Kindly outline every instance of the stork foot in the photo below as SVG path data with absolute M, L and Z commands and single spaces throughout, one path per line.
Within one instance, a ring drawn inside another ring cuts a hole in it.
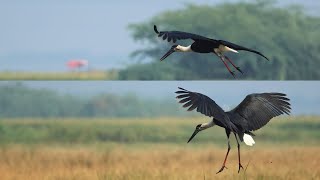
M 223 165 L 220 170 L 215 174 L 217 174 L 223 171 L 225 167 L 227 170 L 228 168 L 224 165 Z
M 240 73 L 244 74 L 240 68 L 241 67 L 235 67 Z
M 244 169 L 242 165 L 240 164 L 242 163 L 239 163 L 239 167 L 238 172 L 239 173 L 241 168 Z
M 235 76 L 235 72 L 233 71 L 229 71 L 231 75 L 235 78 L 237 78 Z

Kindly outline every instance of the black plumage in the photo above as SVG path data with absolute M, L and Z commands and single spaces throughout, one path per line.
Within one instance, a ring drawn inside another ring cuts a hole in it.
M 280 115 L 285 114 L 289 115 L 291 110 L 290 100 L 286 96 L 286 94 L 280 93 L 259 93 L 247 95 L 246 97 L 240 104 L 230 111 L 226 112 L 213 100 L 207 96 L 200 93 L 194 92 L 189 91 L 185 89 L 179 87 L 180 91 L 176 91 L 177 97 L 175 98 L 179 99 L 179 103 L 182 103 L 184 108 L 188 108 L 188 111 L 191 111 L 195 109 L 199 112 L 209 117 L 212 117 L 215 124 L 221 127 L 225 128 L 228 139 L 228 152 L 230 151 L 229 137 L 230 133 L 233 132 L 238 143 L 239 171 L 242 166 L 240 162 L 240 146 L 237 137 L 237 135 L 242 142 L 244 134 L 254 135 L 252 131 L 259 129 L 268 123 L 272 118 Z M 202 130 L 198 128 L 189 140 L 193 138 L 198 131 Z M 223 170 L 225 166 L 225 162 L 222 167 L 219 172 Z M 228 153 L 226 154 L 225 161 L 226 161 Z
M 200 35 L 190 33 L 179 31 L 163 31 L 159 32 L 156 25 L 154 25 L 154 30 L 158 35 L 158 37 L 162 37 L 164 39 L 162 40 L 167 40 L 168 42 L 173 41 L 171 42 L 176 43 L 177 40 L 180 40 L 191 39 L 195 41 L 205 41 L 214 42 L 215 40 L 208 38 L 205 37 Z
M 289 114 L 291 109 L 289 101 L 285 94 L 279 93 L 262 93 L 260 94 L 251 94 L 246 97 L 237 107 L 226 113 L 230 116 L 239 115 L 232 119 L 234 123 L 240 122 L 243 121 L 247 123 L 247 127 L 242 127 L 247 131 L 253 131 L 259 129 L 265 125 L 274 117 L 284 114 Z

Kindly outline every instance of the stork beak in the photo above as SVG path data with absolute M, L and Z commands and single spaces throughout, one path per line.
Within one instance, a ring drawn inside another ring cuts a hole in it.
M 189 139 L 187 143 L 189 143 L 195 136 L 199 131 L 200 133 L 200 130 L 196 129 L 193 133 L 191 137 Z
M 172 48 L 159 60 L 162 61 L 169 56 L 174 52 L 175 52 L 174 48 Z

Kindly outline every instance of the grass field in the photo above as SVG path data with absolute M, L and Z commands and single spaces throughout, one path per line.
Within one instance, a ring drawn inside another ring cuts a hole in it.
M 143 179 L 147 180 L 154 179 L 179 179 L 183 180 L 190 179 L 285 179 L 320 179 L 320 174 L 319 170 L 320 162 L 320 147 L 271 147 L 267 148 L 255 147 L 250 149 L 246 148 L 242 148 L 242 162 L 244 166 L 248 166 L 245 173 L 242 170 L 238 175 L 237 170 L 238 166 L 237 161 L 236 150 L 232 148 L 227 164 L 228 169 L 219 174 L 215 174 L 220 168 L 225 154 L 225 150 L 214 146 L 190 147 L 182 146 L 149 144 L 139 147 L 130 147 L 122 145 L 102 148 L 96 147 L 77 146 L 69 147 L 58 147 L 54 146 L 48 147 L 37 146 L 32 148 L 23 146 L 12 146 L 0 149 L 0 165 L 1 179 L 73 179 L 121 179 L 125 180 L 130 179 L 138 180 Z
M 183 120 L 176 118 L 138 119 L 83 119 L 79 120 L 73 119 L 35 119 L 22 119 L 11 120 L 1 119 L 0 124 L 0 165 L 1 179 L 134 179 L 251 179 L 320 179 L 320 134 L 320 122 L 318 117 L 285 117 L 275 119 L 264 128 L 256 132 L 256 145 L 252 147 L 241 146 L 242 163 L 248 169 L 237 174 L 237 153 L 235 141 L 232 137 L 231 150 L 226 169 L 220 174 L 216 174 L 222 164 L 226 149 L 226 139 L 222 128 L 215 127 L 207 132 L 201 132 L 190 144 L 186 143 L 196 124 L 207 121 L 207 118 L 190 118 Z
M 114 71 L 110 70 L 112 71 L 94 71 L 64 72 L 0 72 L 0 80 L 116 80 L 118 75 L 118 71 Z

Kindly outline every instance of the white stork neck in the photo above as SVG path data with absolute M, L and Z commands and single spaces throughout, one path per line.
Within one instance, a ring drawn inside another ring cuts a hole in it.
M 191 45 L 187 46 L 184 46 L 178 45 L 177 48 L 179 51 L 184 52 L 192 52 Z
M 207 123 L 203 123 L 201 126 L 202 130 L 209 128 L 215 125 L 216 124 L 212 121 L 214 120 L 211 121 Z

